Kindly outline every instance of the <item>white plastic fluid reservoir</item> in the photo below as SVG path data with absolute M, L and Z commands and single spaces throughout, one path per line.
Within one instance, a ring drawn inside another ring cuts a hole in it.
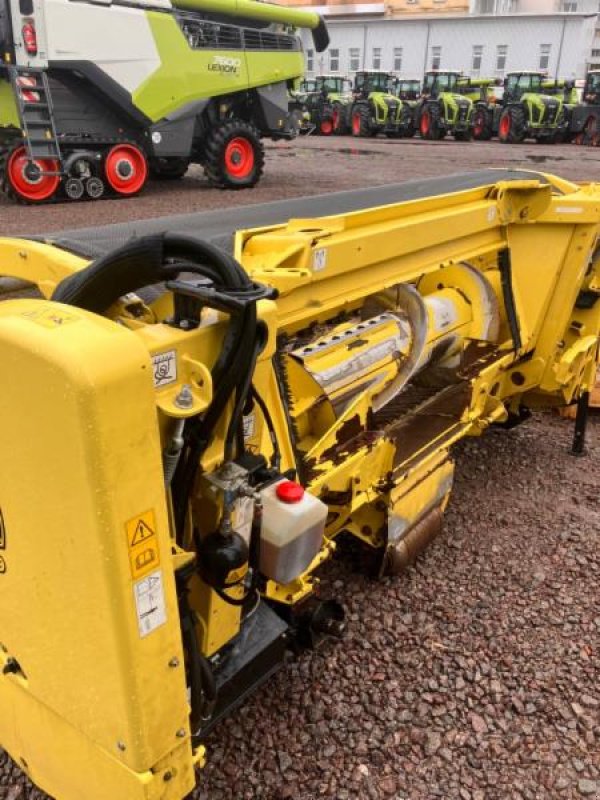
M 321 548 L 328 511 L 327 505 L 304 490 L 302 486 L 292 481 L 282 479 L 260 491 L 263 509 L 260 545 L 260 572 L 268 578 L 284 584 L 291 582 L 306 570 Z

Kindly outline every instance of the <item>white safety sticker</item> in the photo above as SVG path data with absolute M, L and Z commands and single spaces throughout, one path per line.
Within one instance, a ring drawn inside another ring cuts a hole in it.
M 313 258 L 313 271 L 320 271 L 326 268 L 327 262 L 327 251 L 325 248 L 321 248 L 314 251 Z
M 254 514 L 254 502 L 252 498 L 246 497 L 242 497 L 237 500 L 234 506 L 234 518 L 233 522 L 235 530 L 249 545 L 250 542 L 252 525 Z
M 173 383 L 177 381 L 177 359 L 175 350 L 165 352 L 156 355 L 152 357 L 153 369 L 153 377 L 155 389 Z
M 167 618 L 163 584 L 163 575 L 161 570 L 157 570 L 134 584 L 134 592 L 140 637 L 145 637 L 167 622 Z
M 243 431 L 244 439 L 248 440 L 254 437 L 256 425 L 255 415 L 256 414 L 252 413 L 243 417 Z

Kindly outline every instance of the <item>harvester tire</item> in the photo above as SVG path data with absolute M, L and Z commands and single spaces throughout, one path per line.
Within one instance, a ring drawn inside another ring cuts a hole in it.
M 250 188 L 256 185 L 260 179 L 264 166 L 264 151 L 259 132 L 253 124 L 242 120 L 232 119 L 217 125 L 208 132 L 205 142 L 205 173 L 209 181 L 213 186 L 224 189 L 237 189 Z
M 523 142 L 526 137 L 527 130 L 525 109 L 521 106 L 517 105 L 507 107 L 500 118 L 498 137 L 500 142 L 512 144 Z
M 333 135 L 334 131 L 334 122 L 333 115 L 321 117 L 320 122 L 318 128 L 320 135 L 325 136 L 329 136 Z
M 58 161 L 48 158 L 36 159 L 30 164 L 25 146 L 18 145 L 5 155 L 3 183 L 3 187 L 8 196 L 20 203 L 33 205 L 49 202 L 55 197 L 61 181 L 59 174 L 52 175 L 34 174 L 48 172 L 59 173 L 60 167 Z
M 429 140 L 439 140 L 445 137 L 445 131 L 440 121 L 441 115 L 440 106 L 436 103 L 428 103 L 423 108 L 420 116 L 419 129 L 421 138 Z
M 493 127 L 492 114 L 484 108 L 476 108 L 473 115 L 473 137 L 475 140 L 486 141 L 490 140 L 493 136 Z
M 371 128 L 371 117 L 369 108 L 365 105 L 357 105 L 352 111 L 352 135 L 355 137 L 369 137 L 373 135 L 373 132 Z
M 187 172 L 189 165 L 189 161 L 184 158 L 173 157 L 171 158 L 158 158 L 153 160 L 150 164 L 150 175 L 155 180 L 174 180 L 181 179 Z

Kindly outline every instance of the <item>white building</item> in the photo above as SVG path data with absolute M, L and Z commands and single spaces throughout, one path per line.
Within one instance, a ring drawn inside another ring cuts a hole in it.
M 426 69 L 436 68 L 461 70 L 473 76 L 502 78 L 506 72 L 521 70 L 547 70 L 549 77 L 582 79 L 595 49 L 595 32 L 598 13 L 594 11 L 562 11 L 551 13 L 516 13 L 454 15 L 390 18 L 359 14 L 343 18 L 329 17 L 327 21 L 331 39 L 329 49 L 323 53 L 316 54 L 309 34 L 304 41 L 308 75 L 329 72 L 351 75 L 359 69 L 380 69 L 397 73 L 407 77 L 421 77 Z M 508 3 L 512 0 L 472 0 L 473 3 Z M 569 0 L 569 2 L 591 2 L 591 0 Z M 540 0 L 524 0 L 534 4 Z

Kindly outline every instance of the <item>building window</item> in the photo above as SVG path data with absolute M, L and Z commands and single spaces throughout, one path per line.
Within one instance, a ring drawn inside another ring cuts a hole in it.
M 381 70 L 381 47 L 377 47 L 372 49 L 372 68 L 375 70 Z
M 591 54 L 592 57 L 595 58 L 600 57 L 600 49 L 592 49 Z
M 563 0 L 562 9 L 563 12 L 572 13 L 576 12 L 578 7 L 578 3 L 573 0 Z
M 354 72 L 360 69 L 360 48 L 349 48 L 349 70 Z
M 432 52 L 431 69 L 435 70 L 439 70 L 441 65 L 441 50 L 442 50 L 441 46 L 432 46 Z
M 474 45 L 472 52 L 472 72 L 474 76 L 478 76 L 480 72 L 481 68 L 483 51 L 483 45 Z
M 550 56 L 551 48 L 551 44 L 541 44 L 540 47 L 539 70 L 547 70 L 549 67 Z
M 480 0 L 480 14 L 495 14 L 495 0 Z
M 329 68 L 331 72 L 339 72 L 339 49 L 330 49 L 329 54 Z
M 496 72 L 503 74 L 505 70 L 507 57 L 508 47 L 507 45 L 497 45 L 496 62 Z
M 314 68 L 314 49 L 306 49 L 306 68 L 307 72 L 313 72 Z
M 393 54 L 393 67 L 394 71 L 398 72 L 402 72 L 403 48 L 401 47 L 394 47 Z

